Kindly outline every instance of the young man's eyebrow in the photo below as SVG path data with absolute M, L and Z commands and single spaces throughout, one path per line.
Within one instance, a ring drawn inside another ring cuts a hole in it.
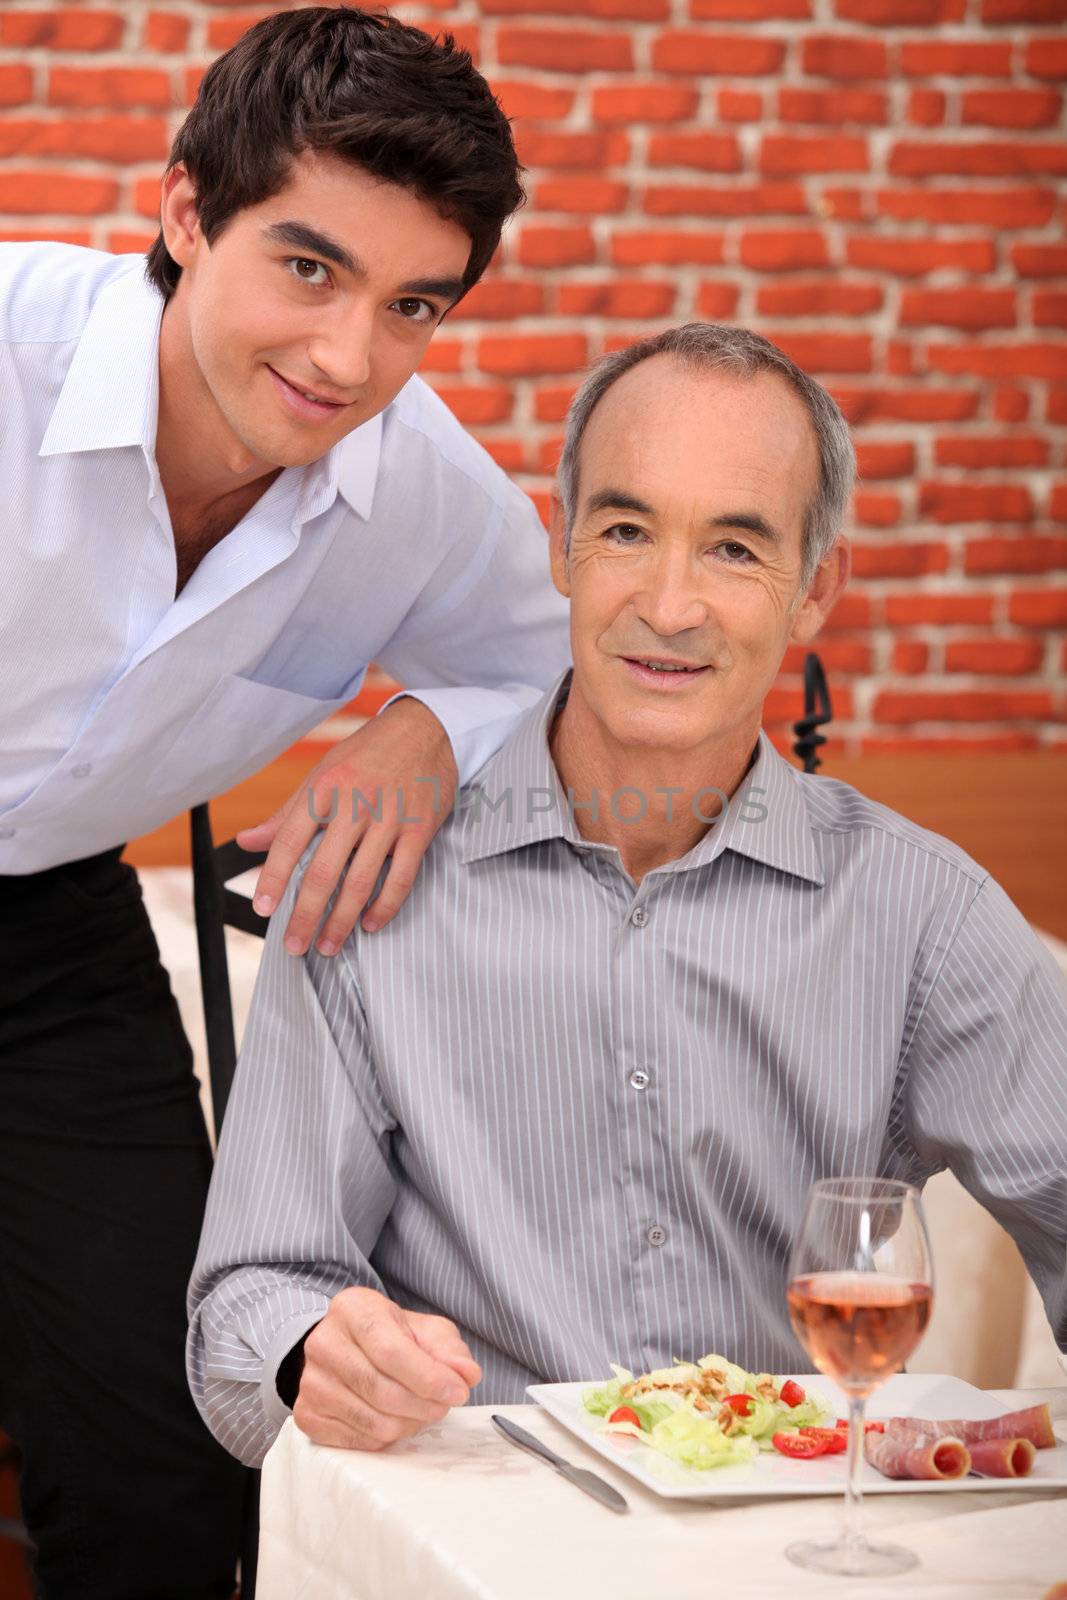
M 463 280 L 458 278 L 425 278 L 411 281 L 400 286 L 399 293 L 405 295 L 428 295 L 447 300 L 450 305 L 459 300 L 467 290 Z
M 365 275 L 365 267 L 345 246 L 330 236 L 295 220 L 274 223 L 263 230 L 263 236 L 269 242 L 308 252 L 338 265 L 354 276 Z M 446 300 L 450 305 L 461 298 L 467 287 L 461 278 L 418 278 L 402 285 L 397 292 L 404 295 L 429 295 Z

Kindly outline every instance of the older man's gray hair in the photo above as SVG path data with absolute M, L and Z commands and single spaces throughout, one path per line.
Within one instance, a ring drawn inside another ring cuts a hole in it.
M 604 358 L 590 373 L 575 397 L 568 412 L 564 445 L 558 475 L 565 529 L 565 548 L 569 551 L 572 528 L 577 511 L 581 445 L 591 415 L 607 391 L 625 373 L 652 356 L 667 355 L 696 370 L 719 371 L 745 380 L 765 371 L 778 374 L 802 400 L 814 429 L 820 467 L 818 488 L 805 514 L 801 544 L 801 588 L 806 589 L 841 530 L 856 472 L 855 455 L 846 421 L 831 396 L 770 341 L 752 331 L 727 325 L 693 322 L 659 333 Z

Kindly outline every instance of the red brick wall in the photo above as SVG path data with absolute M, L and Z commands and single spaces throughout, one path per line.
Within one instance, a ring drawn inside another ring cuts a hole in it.
M 545 503 L 566 404 L 588 360 L 650 329 L 696 316 L 741 321 L 769 334 L 834 391 L 855 428 L 863 480 L 855 505 L 855 577 L 819 645 L 835 691 L 835 732 L 852 750 L 952 744 L 996 749 L 1067 745 L 1067 337 L 1065 0 L 460 0 L 395 6 L 396 12 L 435 31 L 448 27 L 473 51 L 514 120 L 531 196 L 489 280 L 475 290 L 432 345 L 426 374 L 501 463 Z M 215 0 L 53 5 L 7 0 L 0 11 L 0 238 L 59 237 L 119 250 L 140 249 L 151 239 L 159 170 L 205 63 L 267 9 Z M 797 661 L 791 657 L 767 708 L 771 727 L 797 714 Z

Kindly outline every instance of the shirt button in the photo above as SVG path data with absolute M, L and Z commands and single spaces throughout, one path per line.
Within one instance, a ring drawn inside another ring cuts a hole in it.
M 635 1069 L 630 1075 L 629 1082 L 632 1087 L 637 1090 L 643 1090 L 648 1087 L 651 1080 L 651 1075 L 646 1069 Z
M 90 775 L 92 768 L 91 763 L 80 763 L 71 768 L 71 775 L 75 778 L 81 778 Z
M 633 926 L 640 928 L 645 926 L 648 921 L 648 911 L 642 906 L 638 906 L 633 911 L 630 919 Z
M 648 1228 L 646 1235 L 649 1244 L 655 1247 L 662 1246 L 666 1239 L 666 1231 L 661 1225 L 653 1225 Z
M 6 840 L 15 837 L 16 833 L 16 828 L 9 826 L 4 826 L 0 828 L 0 839 Z

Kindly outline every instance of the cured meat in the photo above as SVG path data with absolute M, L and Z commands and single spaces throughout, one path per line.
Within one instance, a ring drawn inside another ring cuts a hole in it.
M 1036 1453 L 1035 1446 L 1028 1438 L 990 1439 L 972 1441 L 969 1446 L 972 1472 L 985 1476 L 1008 1477 L 1023 1477 L 1029 1475 Z
M 1055 1447 L 1057 1441 L 1052 1425 L 1048 1403 L 1043 1403 L 1029 1408 L 1005 1413 L 992 1419 L 933 1421 L 913 1417 L 891 1419 L 886 1423 L 887 1433 L 918 1433 L 940 1436 L 948 1435 L 962 1440 L 969 1445 L 973 1442 L 990 1439 L 1027 1439 L 1037 1448 Z
M 970 1471 L 971 1457 L 967 1447 L 959 1438 L 915 1432 L 889 1432 L 888 1427 L 885 1433 L 869 1432 L 865 1435 L 864 1446 L 867 1461 L 886 1477 L 897 1479 L 904 1478 L 937 1480 L 961 1478 Z

